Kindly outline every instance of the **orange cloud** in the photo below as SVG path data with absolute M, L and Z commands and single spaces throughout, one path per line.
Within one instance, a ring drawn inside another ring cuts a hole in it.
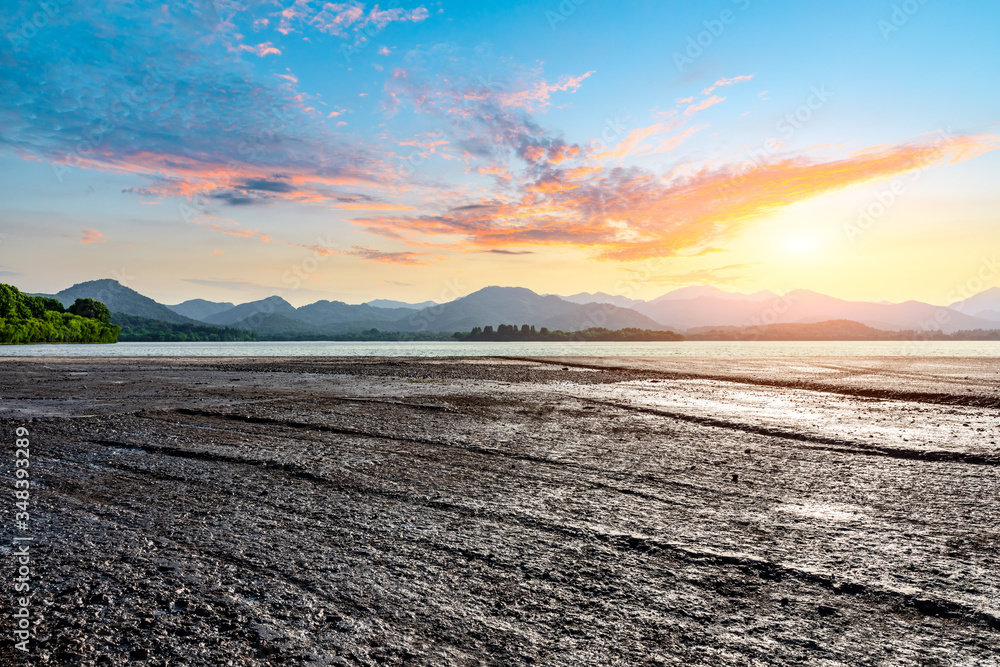
M 82 236 L 80 242 L 84 244 L 99 242 L 103 243 L 103 234 L 93 229 L 86 228 L 82 230 Z
M 555 171 L 524 188 L 524 196 L 518 201 L 486 200 L 449 209 L 445 214 L 410 217 L 359 218 L 352 222 L 373 233 L 410 242 L 413 236 L 451 236 L 473 248 L 500 248 L 513 245 L 571 245 L 594 248 L 598 257 L 628 261 L 702 252 L 722 239 L 745 230 L 754 220 L 795 203 L 843 189 L 889 178 L 918 169 L 964 161 L 1000 146 L 1000 137 L 981 136 L 873 147 L 841 159 L 811 161 L 801 157 L 780 159 L 742 169 L 734 165 L 664 179 L 638 167 L 585 172 L 576 169 L 572 187 L 564 187 L 566 172 Z
M 480 166 L 476 169 L 476 173 L 493 176 L 503 181 L 509 181 L 512 179 L 512 175 L 504 165 L 493 164 L 485 166 Z
M 708 125 L 702 125 L 668 137 L 662 137 L 682 124 L 677 121 L 670 121 L 632 130 L 612 149 L 595 153 L 590 156 L 591 160 L 601 162 L 651 154 L 662 152 L 675 148 L 688 138 Z

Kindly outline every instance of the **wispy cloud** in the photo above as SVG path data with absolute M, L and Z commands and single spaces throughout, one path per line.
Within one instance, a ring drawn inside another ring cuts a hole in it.
M 702 95 L 707 97 L 715 90 L 720 87 L 733 85 L 733 84 L 751 80 L 755 77 L 754 73 L 749 75 L 739 75 L 728 79 L 724 77 L 717 80 L 713 85 L 706 88 L 702 91 Z
M 103 243 L 103 234 L 93 229 L 86 228 L 82 230 L 80 242 L 83 244 L 89 244 L 98 242 Z
M 354 246 L 352 249 L 344 251 L 344 254 L 360 258 L 367 261 L 392 264 L 419 265 L 423 265 L 430 262 L 429 255 L 424 253 L 406 252 L 388 252 L 377 250 L 363 246 Z
M 395 22 L 421 22 L 429 16 L 428 10 L 422 5 L 410 10 L 399 8 L 380 9 L 379 4 L 374 4 L 371 9 L 366 9 L 366 4 L 352 0 L 340 3 L 331 3 L 320 0 L 296 0 L 276 14 L 280 19 L 277 30 L 286 35 L 299 30 L 304 26 L 310 26 L 324 33 L 341 37 L 356 35 L 366 30 L 380 30 L 389 24 Z
M 281 51 L 270 42 L 266 42 L 253 46 L 241 44 L 239 49 L 253 53 L 260 57 L 272 54 L 277 55 L 281 55 Z

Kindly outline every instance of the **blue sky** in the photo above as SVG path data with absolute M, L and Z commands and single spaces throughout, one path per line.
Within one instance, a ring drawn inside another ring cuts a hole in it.
M 4 4 L 0 45 L 0 276 L 30 291 L 54 291 L 83 280 L 112 276 L 164 302 L 200 297 L 238 302 L 277 293 L 297 304 L 328 297 L 354 302 L 380 297 L 443 300 L 492 284 L 518 284 L 543 292 L 609 291 L 648 298 L 686 284 L 713 284 L 738 290 L 809 288 L 848 298 L 938 300 L 968 278 L 998 245 L 998 98 L 1000 5 L 990 2 L 706 2 L 460 2 L 328 3 L 305 0 L 170 3 L 112 2 L 97 6 L 50 0 Z M 879 214 L 862 229 L 857 221 L 870 208 Z

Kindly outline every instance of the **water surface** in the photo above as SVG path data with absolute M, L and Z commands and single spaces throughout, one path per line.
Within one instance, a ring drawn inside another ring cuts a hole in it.
M 644 356 L 659 357 L 682 356 L 727 357 L 862 356 L 923 356 L 1000 357 L 1000 341 L 876 341 L 872 342 L 816 341 L 795 342 L 777 341 L 587 342 L 344 342 L 335 341 L 268 342 L 131 342 L 106 345 L 64 344 L 16 345 L 0 346 L 0 357 L 286 357 L 306 357 L 397 356 L 401 357 L 464 356 Z

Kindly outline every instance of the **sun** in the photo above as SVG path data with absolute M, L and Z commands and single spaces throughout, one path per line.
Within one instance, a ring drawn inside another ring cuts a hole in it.
M 815 236 L 798 234 L 786 237 L 782 240 L 781 244 L 787 253 L 798 256 L 815 254 L 820 248 L 820 244 Z

